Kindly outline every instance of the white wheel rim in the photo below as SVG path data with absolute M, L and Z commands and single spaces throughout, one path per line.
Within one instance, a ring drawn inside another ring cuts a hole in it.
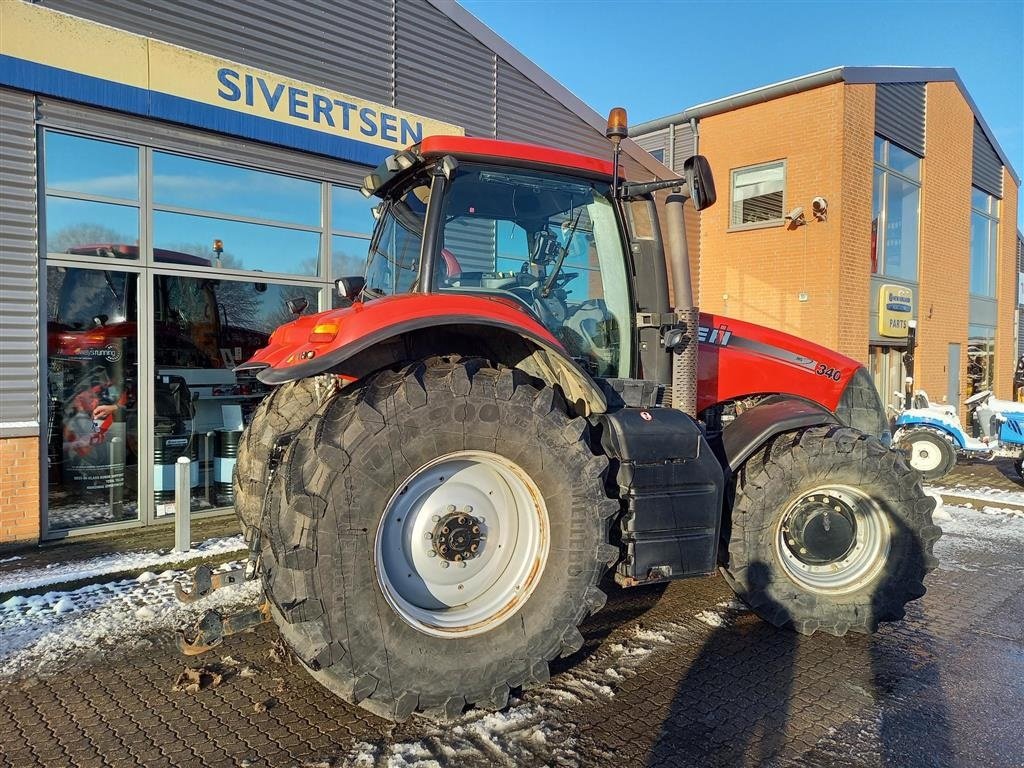
M 388 603 L 409 625 L 429 635 L 445 637 L 470 636 L 489 631 L 510 618 L 526 603 L 541 578 L 549 550 L 549 519 L 543 497 L 530 477 L 516 464 L 496 454 L 482 451 L 463 451 L 445 455 L 420 467 L 402 483 L 388 502 L 376 536 L 375 555 L 378 582 Z M 467 557 L 455 553 L 454 536 L 443 555 L 439 551 L 449 528 L 466 533 L 476 550 L 460 549 Z
M 876 501 L 857 489 L 847 486 L 820 486 L 793 499 L 780 519 L 775 536 L 776 555 L 787 576 L 803 588 L 817 593 L 838 594 L 854 591 L 871 581 L 883 567 L 889 555 L 891 544 L 890 526 L 887 515 Z M 855 522 L 855 530 L 849 550 L 829 563 L 813 564 L 803 561 L 793 549 L 793 540 L 787 533 L 787 525 L 796 509 L 808 502 L 845 509 Z
M 925 473 L 937 469 L 943 460 L 941 448 L 931 441 L 924 439 L 919 439 L 912 442 L 910 448 L 910 462 L 912 467 L 920 472 Z

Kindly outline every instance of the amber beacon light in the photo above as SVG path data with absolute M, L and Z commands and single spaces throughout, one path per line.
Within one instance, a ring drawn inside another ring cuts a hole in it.
M 615 107 L 610 110 L 607 123 L 606 136 L 616 144 L 623 138 L 628 137 L 628 131 L 627 114 L 625 109 L 621 107 Z

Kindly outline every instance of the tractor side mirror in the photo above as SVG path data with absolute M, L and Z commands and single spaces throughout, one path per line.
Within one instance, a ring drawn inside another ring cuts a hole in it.
M 698 211 L 709 207 L 714 204 L 717 199 L 712 171 L 709 163 L 703 155 L 694 155 L 686 160 L 684 166 L 684 174 L 693 205 Z
M 365 278 L 362 276 L 339 277 L 335 282 L 337 292 L 340 297 L 353 302 L 360 293 L 365 285 Z
M 286 305 L 290 313 L 295 315 L 299 315 L 307 309 L 309 305 L 309 301 L 304 297 L 296 297 L 298 298 L 287 299 Z

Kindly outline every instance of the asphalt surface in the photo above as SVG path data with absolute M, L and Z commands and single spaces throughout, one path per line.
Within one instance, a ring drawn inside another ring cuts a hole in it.
M 856 768 L 880 766 L 1024 766 L 1024 521 L 1011 510 L 984 513 L 953 509 L 937 551 L 942 565 L 927 579 L 928 595 L 911 605 L 906 619 L 870 637 L 805 637 L 771 628 L 733 602 L 720 577 L 674 583 L 663 589 L 610 590 L 608 606 L 582 628 L 587 643 L 573 658 L 557 661 L 550 684 L 518 696 L 504 714 L 469 712 L 457 723 L 437 724 L 417 718 L 396 726 L 337 700 L 275 650 L 276 632 L 271 625 L 228 640 L 215 652 L 189 660 L 178 655 L 169 632 L 144 635 L 133 642 L 64 659 L 42 674 L 0 679 L 0 766 L 543 766 L 828 766 Z M 942 484 L 1024 491 L 1024 487 L 1000 467 L 988 464 L 960 468 Z M 219 684 L 193 693 L 172 689 L 182 669 L 204 667 L 224 678 Z

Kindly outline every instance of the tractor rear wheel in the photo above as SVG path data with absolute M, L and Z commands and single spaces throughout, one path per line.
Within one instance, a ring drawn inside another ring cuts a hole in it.
M 937 565 L 931 550 L 942 531 L 931 522 L 935 501 L 924 493 L 918 476 L 900 453 L 885 448 L 877 439 L 852 429 L 834 426 L 810 428 L 778 437 L 747 462 L 737 475 L 736 500 L 732 514 L 728 564 L 722 571 L 738 596 L 762 618 L 777 626 L 790 626 L 804 635 L 820 630 L 835 635 L 874 632 L 879 622 L 902 619 L 906 603 L 924 595 L 923 577 Z
M 498 370 L 477 359 L 437 358 L 399 370 L 380 373 L 330 402 L 295 436 L 271 484 L 261 560 L 264 584 L 283 638 L 318 681 L 345 699 L 388 719 L 401 720 L 418 710 L 451 719 L 467 706 L 504 707 L 511 689 L 547 682 L 549 660 L 581 648 L 580 622 L 606 602 L 597 582 L 619 551 L 608 543 L 608 520 L 620 507 L 604 493 L 607 459 L 590 451 L 587 421 L 569 414 L 557 393 L 513 369 Z
M 932 431 L 923 429 L 916 429 L 903 434 L 899 440 L 899 447 L 909 452 L 909 464 L 922 474 L 923 479 L 930 481 L 942 478 L 951 471 L 956 464 L 957 458 L 955 449 L 948 440 Z
M 268 477 L 274 467 L 272 459 L 278 437 L 297 431 L 315 414 L 325 389 L 325 382 L 314 376 L 282 384 L 273 390 L 258 406 L 240 441 L 233 475 L 234 493 L 234 508 L 246 540 L 250 542 L 259 529 L 262 516 Z

